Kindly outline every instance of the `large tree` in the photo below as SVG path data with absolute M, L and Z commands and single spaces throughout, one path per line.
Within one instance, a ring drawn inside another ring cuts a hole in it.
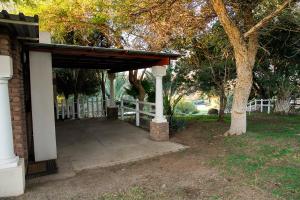
M 258 53 L 258 58 L 254 70 L 254 90 L 258 92 L 264 98 L 271 98 L 275 96 L 277 100 L 275 103 L 275 107 L 274 112 L 284 113 L 287 114 L 290 110 L 290 101 L 293 96 L 295 97 L 299 95 L 300 91 L 300 45 L 299 41 L 300 23 L 300 9 L 296 10 L 286 11 L 273 22 L 268 25 L 262 33 L 259 40 L 262 47 Z
M 190 56 L 186 59 L 188 67 L 193 70 L 193 74 L 194 84 L 199 84 L 201 91 L 212 94 L 213 93 L 219 97 L 219 121 L 222 121 L 224 117 L 224 112 L 226 107 L 227 101 L 227 94 L 231 85 L 230 82 L 236 77 L 235 68 L 232 49 L 227 38 L 225 33 L 220 25 L 221 24 L 215 24 L 213 28 L 209 31 L 196 37 L 193 41 Z
M 211 0 L 211 3 L 225 31 L 234 50 L 235 64 L 236 62 L 237 78 L 234 90 L 234 96 L 231 117 L 231 124 L 230 128 L 226 133 L 226 135 L 239 135 L 246 132 L 246 109 L 252 85 L 253 79 L 252 74 L 254 65 L 256 60 L 256 56 L 259 45 L 258 41 L 259 37 L 259 31 L 263 28 L 289 4 L 293 0 L 286 0 L 271 12 L 257 22 L 257 18 L 265 14 L 264 10 L 269 11 L 267 5 L 263 5 L 264 1 L 258 0 L 247 1 L 243 0 L 232 0 L 224 2 L 223 0 Z
M 194 35 L 200 34 L 211 28 L 211 24 L 219 20 L 225 31 L 233 48 L 236 66 L 237 75 L 231 119 L 231 126 L 227 134 L 230 135 L 238 135 L 246 132 L 246 107 L 252 85 L 252 77 L 253 67 L 255 63 L 258 46 L 259 31 L 263 28 L 286 7 L 293 1 L 291 0 L 278 1 L 276 0 L 267 1 L 263 0 L 228 0 L 224 2 L 223 0 L 200 0 L 196 1 L 190 0 L 156 0 L 152 1 L 140 0 L 132 0 L 118 1 L 116 0 L 117 4 L 121 2 L 122 7 L 119 8 L 120 18 L 125 21 L 132 22 L 132 26 L 128 22 L 126 27 L 130 33 L 138 38 L 143 38 L 137 43 L 151 49 L 160 50 L 172 46 L 172 44 L 178 37 L 184 40 L 188 40 L 194 37 Z

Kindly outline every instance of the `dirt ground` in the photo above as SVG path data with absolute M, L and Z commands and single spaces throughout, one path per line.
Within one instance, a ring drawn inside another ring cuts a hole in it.
M 22 200 L 64 199 L 103 199 L 103 195 L 124 192 L 137 187 L 145 191 L 147 199 L 231 199 L 229 200 L 240 199 L 247 200 L 253 199 L 257 200 L 262 199 L 275 199 L 272 196 L 259 189 L 245 184 L 241 179 L 234 177 L 227 177 L 210 165 L 212 158 L 224 154 L 224 148 L 222 147 L 223 139 L 222 133 L 227 129 L 226 125 L 220 126 L 220 124 L 214 126 L 214 123 L 222 123 L 220 122 L 192 122 L 188 124 L 187 128 L 173 136 L 172 141 L 191 146 L 186 150 L 150 159 L 127 164 L 104 168 L 99 168 L 90 170 L 82 171 L 75 176 L 67 179 L 36 184 L 32 180 L 27 186 L 25 194 L 15 199 Z M 123 199 L 121 198 L 111 198 L 114 199 Z M 134 197 L 128 199 L 135 199 Z

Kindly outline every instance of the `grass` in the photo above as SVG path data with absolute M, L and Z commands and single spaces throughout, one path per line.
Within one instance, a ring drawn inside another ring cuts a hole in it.
M 228 180 L 232 179 L 237 181 L 237 188 L 239 185 L 239 181 L 272 194 L 275 197 L 282 199 L 295 200 L 300 198 L 300 116 L 286 116 L 259 114 L 248 115 L 248 122 L 247 133 L 240 136 L 223 137 L 219 137 L 220 143 L 213 143 L 226 152 L 220 156 L 211 157 L 210 165 L 216 167 Z M 139 187 L 134 187 L 122 192 L 104 195 L 100 200 L 128 200 L 157 199 L 169 199 L 168 194 Z M 225 130 L 225 125 L 228 126 L 230 122 L 230 116 L 225 116 L 225 123 L 216 123 L 217 116 L 177 116 L 177 118 L 186 122 L 194 121 L 204 124 L 206 137 L 196 138 L 201 135 L 193 135 L 194 140 L 213 140 L 216 138 L 208 135 L 214 135 L 217 129 L 217 134 L 221 134 L 221 130 Z M 222 199 L 222 196 L 214 195 L 208 199 Z M 177 197 L 185 196 L 180 191 Z M 186 152 L 197 151 L 197 147 L 193 150 Z
M 142 200 L 146 198 L 146 195 L 144 190 L 143 189 L 143 188 L 138 187 L 134 187 L 125 192 L 121 192 L 114 194 L 109 193 L 104 195 L 99 199 L 101 200 Z
M 250 184 L 272 193 L 275 197 L 287 199 L 300 199 L 300 116 L 284 116 L 256 114 L 249 117 L 248 120 L 248 131 L 245 135 L 225 138 L 224 142 L 224 146 L 228 152 L 225 157 L 214 159 L 212 164 L 223 170 L 226 176 L 241 177 Z

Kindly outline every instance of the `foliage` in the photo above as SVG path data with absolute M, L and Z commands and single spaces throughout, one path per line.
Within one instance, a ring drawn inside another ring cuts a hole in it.
M 114 0 L 112 5 L 115 12 L 113 20 L 123 30 L 127 33 L 127 37 L 129 38 L 131 47 L 141 49 L 156 50 L 168 49 L 173 45 L 173 41 L 178 37 L 189 40 L 190 38 L 206 28 L 207 24 L 214 16 L 208 2 L 200 0 L 200 1 L 181 0 L 177 1 L 171 0 L 154 0 L 150 1 L 146 0 Z
M 190 94 L 198 90 L 198 85 L 193 82 L 191 78 L 191 73 L 189 69 L 184 67 L 183 68 L 184 63 L 181 59 L 180 61 L 175 64 L 176 65 L 171 65 L 167 68 L 166 72 L 166 76 L 163 77 L 163 82 L 164 106 L 164 110 L 165 114 L 169 117 L 171 122 L 172 117 L 173 117 L 176 106 L 178 103 L 185 95 Z
M 219 106 L 219 117 L 221 121 L 224 115 L 224 111 L 226 107 L 227 97 L 232 86 L 231 81 L 236 77 L 235 68 L 233 54 L 232 49 L 229 44 L 229 42 L 222 28 L 219 24 L 216 24 L 211 30 L 194 38 L 190 52 L 190 56 L 185 59 L 185 63 L 184 67 L 190 69 L 193 73 L 192 77 L 194 81 L 194 84 L 199 84 L 200 90 L 208 94 L 213 94 L 219 96 L 220 101 Z
M 146 71 L 146 76 L 141 82 L 141 84 L 146 94 L 147 101 L 150 102 L 155 102 L 155 82 L 154 78 L 151 73 L 147 72 Z M 139 94 L 139 90 L 135 86 L 131 84 L 125 88 L 125 91 L 127 94 L 135 99 L 138 99 Z
M 192 102 L 184 101 L 186 100 L 180 100 L 175 109 L 176 113 L 181 114 L 191 114 L 195 111 L 197 111 L 196 107 L 195 106 Z
M 59 94 L 63 94 L 67 99 L 69 95 L 73 95 L 78 96 L 79 94 L 86 95 L 93 95 L 99 92 L 99 83 L 100 81 L 99 70 L 73 69 L 55 69 L 54 71 L 56 75 L 56 81 L 57 91 Z
M 127 75 L 124 73 L 117 73 L 116 76 L 114 83 L 115 89 L 115 99 L 119 100 L 125 95 L 126 95 L 127 90 L 126 89 L 128 86 L 129 85 Z M 110 92 L 109 90 L 110 86 L 110 81 L 106 81 L 106 96 L 109 96 Z
M 259 58 L 254 70 L 254 88 L 260 97 L 265 98 L 271 98 L 276 95 L 279 98 L 284 97 L 286 92 L 288 97 L 299 94 L 300 84 L 300 68 L 299 64 L 300 60 L 300 46 L 299 42 L 300 22 L 300 11 L 295 11 L 291 12 L 284 12 L 284 14 L 278 17 L 276 21 L 269 25 L 263 33 L 260 42 L 263 47 L 259 52 L 258 57 Z
M 18 10 L 28 15 L 33 15 L 37 14 L 39 16 L 40 30 L 51 32 L 53 39 L 57 42 L 62 43 L 77 44 L 95 46 L 122 46 L 120 33 L 112 27 L 110 20 L 111 18 L 109 14 L 110 5 L 109 2 L 101 0 L 100 1 L 86 0 L 56 0 L 42 1 L 36 0 L 29 4 L 25 2 L 18 2 Z M 98 45 L 101 41 L 108 44 Z M 98 44 L 94 44 L 95 39 L 98 40 Z

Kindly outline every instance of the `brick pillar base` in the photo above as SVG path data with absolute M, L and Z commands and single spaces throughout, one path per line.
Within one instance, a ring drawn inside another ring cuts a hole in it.
M 114 120 L 118 119 L 118 107 L 107 107 L 107 119 Z
M 150 125 L 150 137 L 152 140 L 159 141 L 168 141 L 169 139 L 169 123 L 167 122 L 160 123 L 152 122 L 151 120 Z

